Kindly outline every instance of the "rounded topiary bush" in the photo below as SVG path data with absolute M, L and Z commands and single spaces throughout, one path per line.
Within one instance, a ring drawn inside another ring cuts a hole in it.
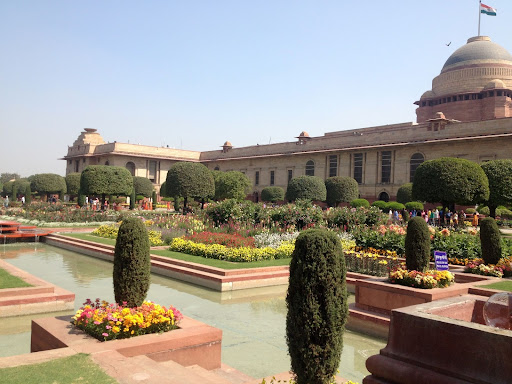
M 400 203 L 405 204 L 412 201 L 412 194 L 413 184 L 411 183 L 406 183 L 399 188 L 397 192 L 396 201 Z
M 405 240 L 405 248 L 406 266 L 408 270 L 415 270 L 423 272 L 428 268 L 430 257 L 430 233 L 428 227 L 428 225 L 423 218 L 417 216 L 408 221 L 407 232 Z
M 410 211 L 416 210 L 417 211 L 421 211 L 425 208 L 424 207 L 423 203 L 415 201 L 412 201 L 405 204 L 405 208 Z
M 360 207 L 369 208 L 370 206 L 368 200 L 364 199 L 355 199 L 350 202 L 351 207 L 356 208 Z
M 291 179 L 288 185 L 286 192 L 286 199 L 292 201 L 299 199 L 305 199 L 315 201 L 325 201 L 326 197 L 326 187 L 324 181 L 320 177 L 314 176 L 300 176 Z
M 480 235 L 482 255 L 485 264 L 497 264 L 500 259 L 502 254 L 501 237 L 499 229 L 494 219 L 490 217 L 480 220 Z
M 343 343 L 343 332 L 348 313 L 347 300 L 345 263 L 340 243 L 335 234 L 324 230 L 314 229 L 303 232 L 297 237 L 290 267 L 289 287 L 286 300 L 288 309 L 286 322 L 287 340 L 293 373 L 296 377 L 297 384 L 322 384 L 330 382 L 339 365 Z
M 127 217 L 120 225 L 116 242 L 114 255 L 113 278 L 115 299 L 117 303 L 121 304 L 126 301 L 128 307 L 133 307 L 140 306 L 146 297 L 150 282 L 150 244 L 146 227 L 140 219 L 132 217 Z
M 280 187 L 276 186 L 272 186 L 274 187 L 264 187 L 261 193 L 261 200 L 265 202 L 275 202 L 284 200 L 285 194 L 284 189 Z
M 405 205 L 401 203 L 397 202 L 389 202 L 388 204 L 388 208 L 391 210 L 395 210 L 399 211 L 405 209 Z
M 339 203 L 348 202 L 355 199 L 359 196 L 359 186 L 356 180 L 350 177 L 337 176 L 335 177 L 330 177 L 325 180 L 326 192 L 326 202 L 329 204 L 327 205 L 336 207 Z
M 381 200 L 376 200 L 378 201 L 374 201 L 371 205 L 372 206 L 378 207 L 380 209 L 385 212 L 389 211 L 388 204 L 389 203 Z

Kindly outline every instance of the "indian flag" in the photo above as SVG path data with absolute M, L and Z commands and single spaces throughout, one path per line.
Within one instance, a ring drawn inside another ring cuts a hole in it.
M 493 8 L 489 6 L 482 3 L 480 3 L 480 12 L 485 14 L 488 15 L 492 16 L 496 16 L 496 9 Z

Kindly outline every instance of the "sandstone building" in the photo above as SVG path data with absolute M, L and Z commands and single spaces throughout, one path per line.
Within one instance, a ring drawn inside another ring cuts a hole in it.
M 417 122 L 396 124 L 326 133 L 319 137 L 311 137 L 304 131 L 294 141 L 267 145 L 259 145 L 236 148 L 226 141 L 220 150 L 201 152 L 113 142 L 107 144 L 95 129 L 85 129 L 71 146 L 63 159 L 67 162 L 66 173 L 80 172 L 90 164 L 103 164 L 127 167 L 133 175 L 147 177 L 155 184 L 156 190 L 165 181 L 167 170 L 177 161 L 201 162 L 209 168 L 223 171 L 236 170 L 245 173 L 253 182 L 253 199 L 257 200 L 263 188 L 269 186 L 286 187 L 291 178 L 302 175 L 313 175 L 325 178 L 332 176 L 351 176 L 359 183 L 361 196 L 370 200 L 393 200 L 399 187 L 413 179 L 415 170 L 423 161 L 445 156 L 465 158 L 479 163 L 493 159 L 512 158 L 512 55 L 505 49 L 484 36 L 469 38 L 467 44 L 458 49 L 448 58 L 439 75 L 432 82 L 432 89 L 425 92 L 416 103 Z

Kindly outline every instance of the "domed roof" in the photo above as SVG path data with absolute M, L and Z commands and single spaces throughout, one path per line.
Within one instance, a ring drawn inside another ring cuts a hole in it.
M 424 92 L 421 97 L 420 99 L 431 98 L 437 97 L 436 96 L 436 94 L 431 90 L 427 90 L 429 91 Z
M 223 147 L 232 147 L 232 145 L 230 141 L 226 141 L 223 145 Z
M 308 132 L 304 131 L 302 131 L 299 136 L 299 138 L 310 137 Z
M 485 36 L 479 36 L 468 39 L 467 44 L 456 50 L 448 59 L 445 63 L 441 72 L 442 73 L 463 66 L 474 64 L 501 63 L 512 65 L 512 56 L 506 49 L 491 41 L 489 37 Z
M 491 81 L 484 87 L 484 90 L 493 89 L 502 89 L 506 88 L 506 86 L 504 82 L 498 79 L 495 79 Z

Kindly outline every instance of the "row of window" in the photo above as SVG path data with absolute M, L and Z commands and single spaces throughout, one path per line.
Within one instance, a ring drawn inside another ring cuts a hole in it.
M 501 96 L 512 97 L 512 92 L 505 90 L 498 90 L 496 91 L 489 91 L 482 93 L 465 94 L 461 95 L 452 96 L 441 98 L 434 100 L 422 101 L 421 104 L 422 107 L 429 106 L 433 106 L 448 103 L 460 101 L 473 100 L 482 99 L 488 97 L 492 97 L 496 96 L 501 97 Z

